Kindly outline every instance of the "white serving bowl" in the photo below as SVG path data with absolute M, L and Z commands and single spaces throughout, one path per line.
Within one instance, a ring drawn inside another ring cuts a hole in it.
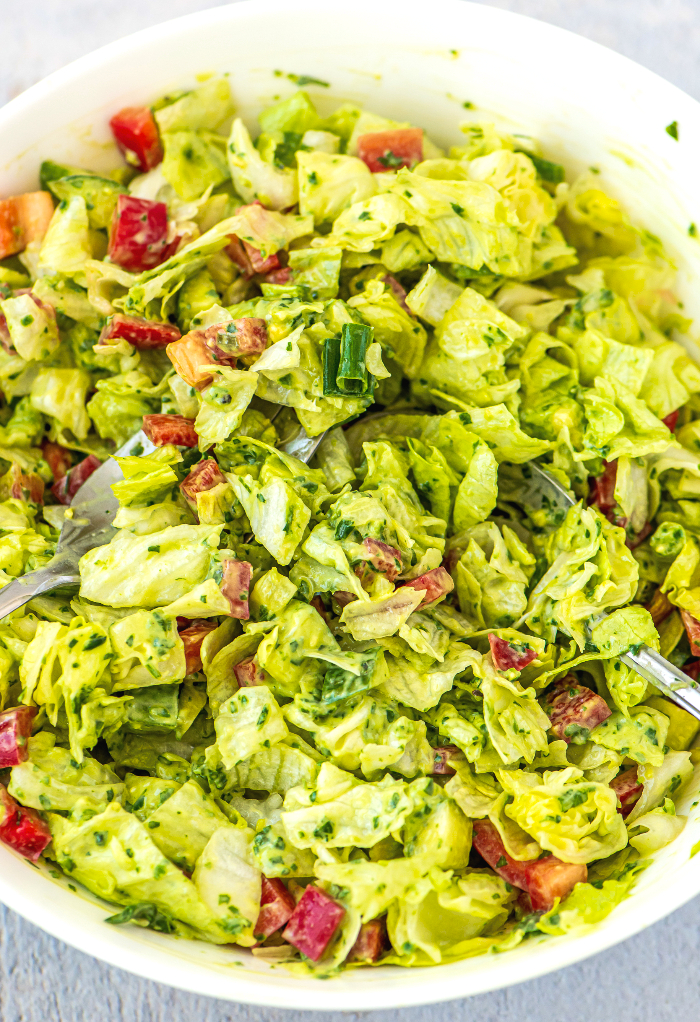
M 274 71 L 310 75 L 331 83 L 329 88 L 309 87 L 323 113 L 342 100 L 354 100 L 382 114 L 423 126 L 439 145 L 459 142 L 458 122 L 465 117 L 496 120 L 539 139 L 547 156 L 564 163 L 571 172 L 596 165 L 606 188 L 622 199 L 633 217 L 661 238 L 679 267 L 679 292 L 689 316 L 700 317 L 700 243 L 688 235 L 688 224 L 700 221 L 696 182 L 700 156 L 700 105 L 681 91 L 627 59 L 561 29 L 497 9 L 453 0 L 432 0 L 428 3 L 361 0 L 341 7 L 324 0 L 255 0 L 179 18 L 107 46 L 45 79 L 0 111 L 0 197 L 37 187 L 40 160 L 50 158 L 101 170 L 119 165 L 107 123 L 110 116 L 125 105 L 151 101 L 167 91 L 191 84 L 202 71 L 229 72 L 237 108 L 248 121 L 277 95 L 290 93 L 296 86 Z M 66 884 L 0 846 L 0 900 L 35 924 L 77 948 L 131 972 L 187 990 L 231 1000 L 289 1008 L 363 1010 L 436 1002 L 488 991 L 547 973 L 610 947 L 673 911 L 700 891 L 700 860 L 690 856 L 700 837 L 700 818 L 693 804 L 699 776 L 678 809 L 691 815 L 683 834 L 644 872 L 633 894 L 602 923 L 583 935 L 529 941 L 511 952 L 428 969 L 366 968 L 326 982 L 289 976 L 282 967 L 271 968 L 241 949 L 177 940 L 144 929 L 105 925 L 105 905 L 66 890 Z M 680 140 L 671 139 L 664 127 L 677 120 Z M 465 112 L 464 101 L 472 102 L 477 110 Z

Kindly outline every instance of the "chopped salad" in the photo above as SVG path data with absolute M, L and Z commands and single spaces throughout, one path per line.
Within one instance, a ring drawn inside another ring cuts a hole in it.
M 620 655 L 646 642 L 695 677 L 700 665 L 700 370 L 679 340 L 693 329 L 673 291 L 675 270 L 658 239 L 632 223 L 594 168 L 573 181 L 529 139 L 472 119 L 446 154 L 419 128 L 345 104 L 323 116 L 303 89 L 262 110 L 256 139 L 235 112 L 228 77 L 209 77 L 193 89 L 115 114 L 110 123 L 124 162 L 108 174 L 45 160 L 40 190 L 0 201 L 0 583 L 48 563 L 73 496 L 94 470 L 142 427 L 154 451 L 120 458 L 115 538 L 82 556 L 80 587 L 38 597 L 0 623 L 0 840 L 114 906 L 108 921 L 249 949 L 259 958 L 320 977 L 365 964 L 427 966 L 514 946 L 533 935 L 563 934 L 602 920 L 625 896 L 652 855 L 683 831 L 675 805 L 693 773 L 699 724 L 621 662 Z M 518 497 L 535 464 L 547 469 L 572 497 L 573 507 L 530 507 Z M 283 444 L 298 429 L 322 440 L 309 464 L 288 454 Z

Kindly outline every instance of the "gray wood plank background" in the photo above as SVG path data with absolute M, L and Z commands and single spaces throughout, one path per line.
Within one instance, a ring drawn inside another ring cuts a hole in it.
M 466 1017 L 474 1022 L 696 1022 L 700 1015 L 700 898 L 645 932 L 606 953 L 553 975 L 500 992 L 434 1007 L 398 1010 L 392 1016 L 377 1012 L 362 1013 L 365 1022 L 455 1022 Z M 199 1022 L 299 1022 L 310 1013 L 254 1008 L 182 993 L 106 966 L 48 936 L 13 913 L 0 907 L 0 1022 Z M 0 106 L 58 67 L 103 44 L 169 18 L 217 5 L 211 0 L 0 0 Z M 487 0 L 497 6 L 545 20 L 594 39 L 642 63 L 700 99 L 700 0 Z M 342 1013 L 319 1013 L 319 1022 L 336 1022 L 349 1016 Z

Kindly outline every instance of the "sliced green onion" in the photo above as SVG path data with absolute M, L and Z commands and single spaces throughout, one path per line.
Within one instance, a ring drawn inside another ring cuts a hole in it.
M 368 385 L 368 374 L 365 362 L 367 348 L 372 341 L 373 329 L 365 324 L 347 323 L 342 326 L 342 335 L 340 347 L 340 361 L 337 378 L 338 386 L 346 393 L 361 394 L 366 392 Z
M 322 358 L 323 368 L 323 392 L 324 396 L 344 396 L 344 391 L 340 390 L 337 382 L 337 378 L 340 361 L 341 338 L 337 337 L 333 337 L 326 340 L 324 345 Z

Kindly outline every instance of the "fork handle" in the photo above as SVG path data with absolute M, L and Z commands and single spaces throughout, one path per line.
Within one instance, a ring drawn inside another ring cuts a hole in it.
M 646 645 L 642 645 L 635 652 L 629 651 L 621 656 L 621 660 L 662 691 L 664 695 L 692 715 L 700 720 L 700 686 L 681 670 L 667 660 L 662 655 Z
M 80 575 L 59 571 L 45 567 L 15 579 L 0 590 L 0 619 L 27 603 L 34 597 L 65 585 L 77 585 L 80 581 Z

